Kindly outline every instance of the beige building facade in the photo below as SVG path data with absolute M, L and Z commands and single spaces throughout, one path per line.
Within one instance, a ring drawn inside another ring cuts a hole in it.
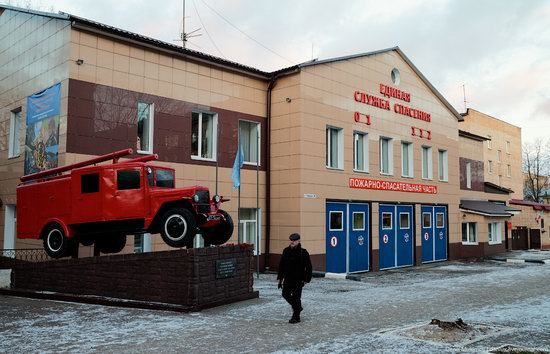
M 235 220 L 235 231 L 230 242 L 255 244 L 262 268 L 276 269 L 290 233 L 300 232 L 303 244 L 311 254 L 315 270 L 338 273 L 377 271 L 440 261 L 493 252 L 496 241 L 473 251 L 462 235 L 465 218 L 495 223 L 510 215 L 485 217 L 463 208 L 461 198 L 506 202 L 509 189 L 522 193 L 516 186 L 517 149 L 522 143 L 513 136 L 518 131 L 499 123 L 490 131 L 504 130 L 490 139 L 483 133 L 489 117 L 470 109 L 464 119 L 431 84 L 398 47 L 328 60 L 308 62 L 270 73 L 70 15 L 58 15 L 2 6 L 0 10 L 0 77 L 2 89 L 0 93 L 0 169 L 1 197 L 0 234 L 4 249 L 39 248 L 42 242 L 16 239 L 16 185 L 34 161 L 31 152 L 36 137 L 29 127 L 27 99 L 59 84 L 59 112 L 51 124 L 58 129 L 51 156 L 58 167 L 129 147 L 137 151 L 134 155 L 157 153 L 160 159 L 155 163 L 176 168 L 177 186 L 201 184 L 231 201 L 222 204 Z M 157 251 L 168 249 L 158 236 L 129 234 L 125 252 Z M 496 181 L 482 167 L 497 148 L 496 141 L 502 140 L 500 172 L 512 165 L 512 176 Z M 230 175 L 239 145 L 244 147 L 245 162 L 241 172 L 240 204 Z M 465 160 L 479 161 L 473 188 L 466 188 Z M 495 142 L 487 156 L 480 160 L 478 149 L 489 141 Z M 94 255 L 93 247 L 80 246 L 80 256 Z M 485 180 L 493 192 L 487 196 Z M 507 240 L 503 229 L 500 246 Z M 480 231 L 480 237 L 488 237 L 488 231 Z

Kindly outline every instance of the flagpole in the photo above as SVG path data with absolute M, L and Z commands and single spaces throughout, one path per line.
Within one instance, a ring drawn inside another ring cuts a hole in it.
M 260 160 L 259 156 L 260 142 L 260 134 L 259 123 L 258 126 L 257 139 L 257 143 L 256 170 L 256 226 L 256 240 L 255 245 L 256 243 L 257 273 L 257 278 L 259 278 L 260 262 L 260 254 L 259 233 L 259 222 L 260 218 L 259 216 L 260 212 L 259 203 L 259 168 Z

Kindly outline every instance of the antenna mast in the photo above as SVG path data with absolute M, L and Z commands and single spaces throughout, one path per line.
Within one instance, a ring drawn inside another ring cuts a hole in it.
M 194 37 L 201 36 L 201 34 L 195 34 L 196 32 L 200 30 L 200 28 L 197 29 L 188 33 L 185 32 L 185 15 L 186 9 L 185 0 L 182 1 L 183 5 L 183 9 L 182 14 L 183 15 L 182 20 L 182 31 L 180 34 L 180 39 L 174 40 L 175 41 L 182 41 L 182 46 L 185 50 L 188 39 Z
M 466 97 L 465 88 L 465 84 L 463 84 L 463 90 L 464 106 L 464 113 L 468 112 L 467 111 L 467 104 Z

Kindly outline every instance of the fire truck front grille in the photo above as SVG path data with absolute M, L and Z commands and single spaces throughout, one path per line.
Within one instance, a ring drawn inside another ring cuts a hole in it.
M 198 191 L 195 193 L 199 196 L 199 200 L 197 204 L 197 211 L 200 213 L 209 213 L 210 209 L 210 206 L 209 195 L 208 191 Z

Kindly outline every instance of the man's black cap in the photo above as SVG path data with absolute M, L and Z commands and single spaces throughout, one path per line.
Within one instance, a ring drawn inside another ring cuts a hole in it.
M 289 240 L 294 241 L 300 240 L 300 235 L 297 233 L 293 233 L 289 236 Z

